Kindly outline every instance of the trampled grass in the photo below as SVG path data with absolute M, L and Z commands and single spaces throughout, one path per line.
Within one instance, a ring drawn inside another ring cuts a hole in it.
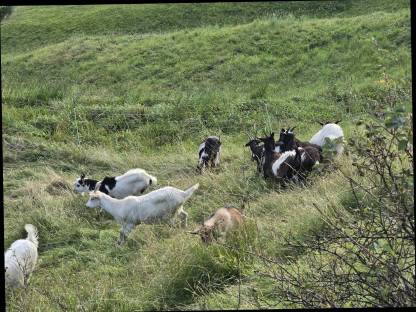
M 32 223 L 39 228 L 39 262 L 27 290 L 7 292 L 8 311 L 53 311 L 57 310 L 120 311 L 159 309 L 229 309 L 244 308 L 284 307 L 283 303 L 270 295 L 273 287 L 255 273 L 260 261 L 250 257 L 248 252 L 259 252 L 287 263 L 302 256 L 296 250 L 285 246 L 283 238 L 291 233 L 300 240 L 307 240 L 314 231 L 326 232 L 326 226 L 314 203 L 330 214 L 344 213 L 351 203 L 347 182 L 340 173 L 315 172 L 306 187 L 293 186 L 283 189 L 265 180 L 256 171 L 245 144 L 248 135 L 297 125 L 297 137 L 306 141 L 320 128 L 316 121 L 341 119 L 346 139 L 354 134 L 355 121 L 372 111 L 374 101 L 382 101 L 393 88 L 398 99 L 410 110 L 411 100 L 410 14 L 408 1 L 330 1 L 326 2 L 274 3 L 158 4 L 146 5 L 17 7 L 1 22 L 3 130 L 4 239 L 6 248 L 15 240 L 24 236 L 23 224 Z M 179 228 L 166 225 L 138 225 L 124 246 L 116 247 L 119 226 L 108 214 L 85 207 L 87 197 L 72 193 L 72 182 L 83 172 L 94 178 L 120 174 L 134 167 L 143 168 L 158 178 L 158 187 L 169 185 L 184 189 L 199 181 L 200 188 L 184 207 L 189 214 L 189 231 L 216 209 L 225 205 L 243 207 L 248 220 L 247 239 L 234 238 L 224 246 L 217 243 L 207 248 L 198 239 Z M 220 167 L 200 175 L 196 171 L 197 147 L 206 135 L 221 135 L 223 153 Z M 337 161 L 343 170 L 354 175 L 349 154 Z

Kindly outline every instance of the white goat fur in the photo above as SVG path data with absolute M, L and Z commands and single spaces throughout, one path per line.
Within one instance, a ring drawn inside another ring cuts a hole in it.
M 187 214 L 183 209 L 183 203 L 198 189 L 199 185 L 198 183 L 184 191 L 170 186 L 162 188 L 141 196 L 128 196 L 123 199 L 119 199 L 113 198 L 99 191 L 90 192 L 90 197 L 86 205 L 90 208 L 100 207 L 112 215 L 116 221 L 122 225 L 118 242 L 119 244 L 123 243 L 126 238 L 136 224 L 145 223 L 151 224 L 161 220 L 166 220 L 170 219 L 176 214 L 180 216 L 182 220 L 182 225 L 187 226 Z
M 150 184 L 150 180 L 153 185 L 157 185 L 157 178 L 147 173 L 144 169 L 136 168 L 128 171 L 122 175 L 115 178 L 116 184 L 114 188 L 110 190 L 107 186 L 106 188 L 110 196 L 119 199 L 121 199 L 131 195 L 140 195 L 143 189 L 147 188 Z M 99 181 L 96 186 L 95 191 L 99 189 L 102 181 Z
M 328 138 L 332 140 L 335 139 L 345 136 L 344 135 L 342 128 L 338 125 L 333 123 L 330 123 L 325 125 L 310 139 L 310 143 L 318 145 L 322 147 L 323 146 L 325 142 L 325 138 Z M 341 144 L 337 144 L 336 150 L 338 155 L 342 154 L 343 150 L 343 144 L 339 143 Z
M 292 157 L 296 156 L 296 151 L 292 150 L 293 151 L 287 151 L 282 154 L 281 155 L 272 165 L 272 171 L 275 176 L 277 176 L 277 172 L 282 164 L 287 160 L 287 158 L 291 156 Z
M 37 250 L 38 244 L 38 236 L 36 227 L 30 224 L 25 224 L 25 230 L 27 231 L 28 235 L 26 239 L 20 239 L 14 242 L 5 253 L 5 278 L 6 286 L 17 287 L 22 287 L 27 286 L 29 276 L 33 271 L 37 262 L 38 254 Z
M 276 153 L 280 153 L 280 146 L 276 146 L 273 151 Z M 263 154 L 263 157 L 261 159 L 261 165 L 264 165 L 265 161 L 265 158 Z M 264 148 L 263 149 L 264 151 Z

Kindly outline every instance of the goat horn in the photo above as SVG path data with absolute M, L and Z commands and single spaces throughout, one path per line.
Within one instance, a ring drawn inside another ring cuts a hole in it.
M 324 123 L 323 123 L 319 121 L 315 121 L 318 123 L 322 126 L 324 126 Z
M 337 124 L 343 120 L 341 119 L 337 121 L 334 123 Z

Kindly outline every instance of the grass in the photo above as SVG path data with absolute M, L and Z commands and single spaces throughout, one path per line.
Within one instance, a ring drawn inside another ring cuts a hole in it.
M 346 180 L 338 173 L 315 173 L 307 187 L 282 189 L 258 176 L 245 145 L 248 135 L 297 125 L 297 137 L 306 141 L 320 128 L 316 121 L 341 119 L 346 139 L 354 134 L 354 120 L 368 116 L 374 102 L 384 99 L 393 88 L 401 102 L 410 110 L 411 103 L 410 13 L 408 1 L 329 1 L 315 2 L 113 5 L 79 6 L 15 7 L 1 23 L 3 128 L 4 226 L 5 247 L 24 235 L 23 224 L 34 223 L 40 232 L 39 263 L 26 291 L 7 292 L 8 310 L 43 311 L 65 310 L 122 311 L 160 309 L 237 309 L 240 279 L 240 308 L 265 308 L 267 299 L 279 308 L 285 305 L 271 295 L 272 285 L 255 274 L 258 260 L 247 257 L 238 265 L 237 260 L 247 254 L 242 251 L 262 251 L 265 255 L 285 261 L 302 257 L 298 252 L 285 246 L 283 237 L 293 233 L 299 240 L 308 240 L 313 231 L 326 231 L 326 226 L 313 204 L 323 207 L 326 213 L 342 213 L 351 201 Z M 82 171 L 95 178 L 120 174 L 134 167 L 144 168 L 158 178 L 158 186 L 172 185 L 183 189 L 199 181 L 201 187 L 185 206 L 191 229 L 217 208 L 227 205 L 241 207 L 244 199 L 249 200 L 244 209 L 249 220 L 246 234 L 251 240 L 234 238 L 224 246 L 217 244 L 205 248 L 197 237 L 187 235 L 182 229 L 161 225 L 140 225 L 131 233 L 125 246 L 115 247 L 119 227 L 109 215 L 85 208 L 86 198 L 67 189 Z M 195 169 L 198 145 L 205 135 L 221 135 L 223 152 L 220 168 L 198 175 Z M 354 175 L 348 154 L 338 162 L 344 170 Z M 393 87 L 382 80 L 385 72 Z

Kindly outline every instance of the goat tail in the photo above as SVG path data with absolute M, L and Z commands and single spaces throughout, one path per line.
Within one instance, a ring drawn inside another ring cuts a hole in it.
M 184 193 L 185 197 L 184 200 L 185 200 L 189 199 L 192 195 L 199 187 L 199 183 L 196 183 L 196 184 L 192 186 L 184 191 L 185 195 Z
M 28 234 L 27 239 L 36 245 L 36 248 L 38 245 L 38 233 L 37 229 L 34 225 L 30 224 L 26 224 L 25 227 L 24 227 Z

